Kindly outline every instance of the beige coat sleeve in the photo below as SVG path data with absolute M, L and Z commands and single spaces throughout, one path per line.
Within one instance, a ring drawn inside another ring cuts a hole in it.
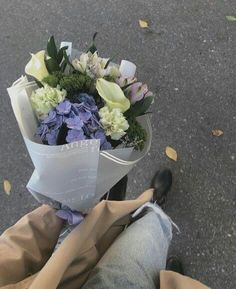
M 123 218 L 146 202 L 150 200 L 152 196 L 152 189 L 143 193 L 137 200 L 119 202 L 103 201 L 93 208 L 84 221 L 71 232 L 56 252 L 52 255 L 53 250 L 61 230 L 63 223 L 55 214 L 55 211 L 48 206 L 43 206 L 28 214 L 21 219 L 13 226 L 3 233 L 0 237 L 0 289 L 54 289 L 59 287 L 64 289 L 81 288 L 88 276 L 90 271 L 122 229 Z M 169 271 L 161 271 L 160 275 L 161 289 L 210 289 L 197 281 L 185 276 Z
M 54 210 L 48 206 L 44 205 L 23 217 L 14 225 L 4 232 L 0 237 L 0 287 L 9 284 L 18 282 L 39 271 L 47 261 L 51 255 L 58 238 L 63 222 L 55 214 Z

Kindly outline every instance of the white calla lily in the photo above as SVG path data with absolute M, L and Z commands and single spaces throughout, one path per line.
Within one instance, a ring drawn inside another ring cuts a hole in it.
M 120 86 L 113 82 L 110 82 L 102 78 L 98 78 L 96 82 L 96 88 L 99 94 L 106 103 L 106 104 L 111 110 L 117 108 L 123 113 L 129 109 L 130 107 L 130 102 L 128 98 L 124 95 L 124 93 L 120 87 Z
M 45 62 L 45 52 L 43 49 L 35 54 L 31 54 L 31 59 L 27 64 L 25 68 L 25 70 L 26 74 L 30 75 L 37 79 L 37 80 L 42 81 L 43 79 L 44 78 L 49 75 L 49 73 L 46 67 Z

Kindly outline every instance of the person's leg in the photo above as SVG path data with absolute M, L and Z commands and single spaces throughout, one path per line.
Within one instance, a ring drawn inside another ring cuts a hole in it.
M 168 218 L 161 217 L 152 210 L 147 212 L 147 214 L 133 223 L 119 236 L 92 271 L 90 277 L 82 289 L 103 289 L 122 288 L 126 289 L 156 288 L 158 282 L 159 272 L 161 269 L 165 269 L 168 249 L 172 236 L 172 226 Z

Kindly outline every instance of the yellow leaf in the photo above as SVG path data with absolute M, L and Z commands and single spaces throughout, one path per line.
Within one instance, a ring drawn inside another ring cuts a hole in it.
M 166 151 L 165 151 L 167 156 L 171 159 L 175 161 L 177 161 L 177 154 L 176 150 L 168 146 L 166 147 Z
M 212 135 L 218 137 L 224 134 L 224 132 L 222 130 L 218 129 L 213 129 L 212 131 Z
M 3 186 L 4 192 L 8 195 L 10 195 L 11 188 L 11 184 L 10 183 L 6 178 L 3 182 Z
M 139 20 L 139 26 L 142 28 L 148 28 L 149 26 L 148 22 L 144 20 Z

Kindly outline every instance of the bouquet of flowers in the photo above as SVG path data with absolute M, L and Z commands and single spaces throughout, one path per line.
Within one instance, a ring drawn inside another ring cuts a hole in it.
M 28 150 L 35 167 L 35 170 L 27 186 L 30 192 L 41 202 L 55 201 L 74 209 L 83 211 L 92 206 L 142 158 L 150 150 L 151 136 L 151 130 L 149 121 L 147 116 L 148 110 L 153 101 L 153 94 L 148 90 L 147 85 L 137 81 L 135 76 L 136 66 L 128 61 L 122 60 L 120 65 L 115 64 L 108 58 L 101 58 L 98 54 L 95 44 L 95 34 L 92 45 L 85 54 L 72 49 L 72 43 L 62 43 L 58 49 L 53 36 L 48 40 L 47 51 L 43 50 L 33 55 L 25 68 L 25 73 L 33 77 L 33 81 L 28 81 L 27 77 L 23 76 L 19 79 L 8 89 L 13 109 Z

